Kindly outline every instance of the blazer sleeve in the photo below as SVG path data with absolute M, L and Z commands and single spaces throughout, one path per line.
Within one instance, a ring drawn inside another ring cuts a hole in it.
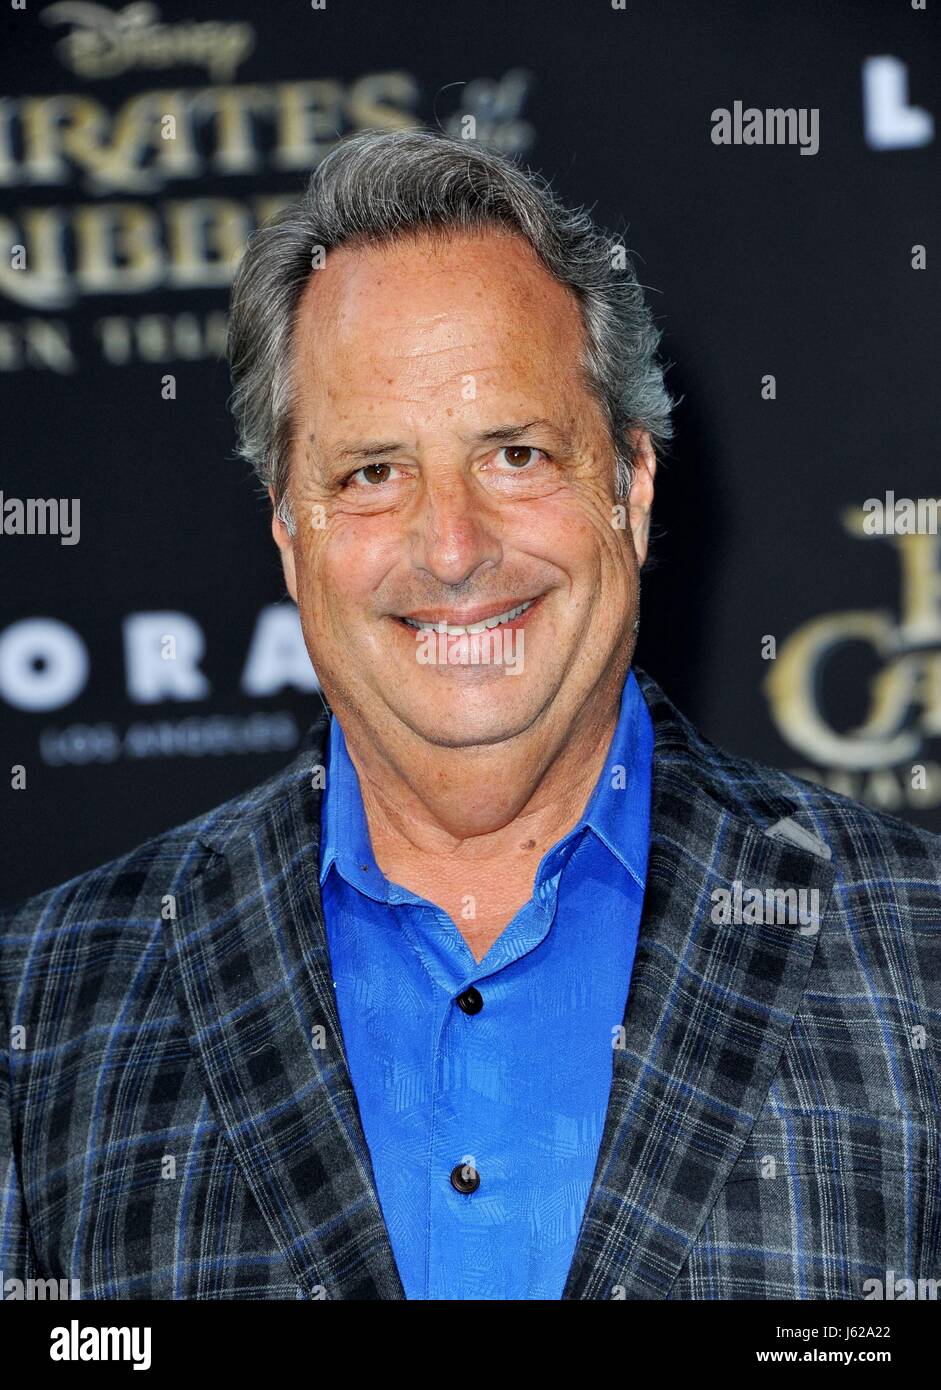
M 11 1034 L 3 1000 L 0 995 L 0 1132 L 0 1282 L 0 1299 L 4 1296 L 3 1283 L 12 1278 L 23 1281 L 38 1277 L 38 1269 L 28 1223 L 20 1172 L 13 1139 L 10 1057 Z

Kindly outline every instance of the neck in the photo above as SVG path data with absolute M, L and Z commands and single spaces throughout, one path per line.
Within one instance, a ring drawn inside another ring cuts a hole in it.
M 412 736 L 401 741 L 381 740 L 356 721 L 343 727 L 349 753 L 358 775 L 372 846 L 380 868 L 416 860 L 421 856 L 479 867 L 538 859 L 578 822 L 605 763 L 618 718 L 624 676 L 601 683 L 571 721 L 562 724 L 548 713 L 522 734 L 498 744 L 446 749 Z

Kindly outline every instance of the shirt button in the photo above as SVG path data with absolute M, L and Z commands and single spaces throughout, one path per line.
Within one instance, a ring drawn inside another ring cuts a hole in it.
M 450 1174 L 450 1181 L 453 1188 L 463 1195 L 470 1195 L 480 1187 L 480 1176 L 474 1168 L 466 1164 L 457 1164 Z
M 475 1015 L 483 1009 L 483 998 L 479 991 L 473 986 L 465 990 L 457 996 L 455 1001 L 460 1009 L 467 1015 Z

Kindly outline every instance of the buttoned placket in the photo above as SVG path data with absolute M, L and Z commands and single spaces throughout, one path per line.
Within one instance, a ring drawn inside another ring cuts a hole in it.
M 454 922 L 443 909 L 389 883 L 388 903 L 421 909 L 431 931 L 420 931 L 407 913 L 400 916 L 403 933 L 440 994 L 440 1009 L 433 1035 L 431 1115 L 425 1177 L 426 1243 L 424 1297 L 449 1297 L 454 1290 L 434 1287 L 434 1243 L 443 1224 L 475 1215 L 464 1203 L 488 1201 L 487 1175 L 468 1141 L 465 1116 L 456 1116 L 451 1124 L 441 1117 L 441 1100 L 452 1079 L 446 1073 L 450 1055 L 449 1038 L 460 1029 L 468 1047 L 474 1044 L 473 1028 L 487 1009 L 487 980 L 507 986 L 506 973 L 511 966 L 540 946 L 553 924 L 560 878 L 585 827 L 573 832 L 548 853 L 537 872 L 533 898 L 522 907 L 480 962 L 476 961 Z M 480 1008 L 463 1009 L 458 1001 L 472 989 L 480 998 Z M 491 1186 L 497 1173 L 491 1168 Z

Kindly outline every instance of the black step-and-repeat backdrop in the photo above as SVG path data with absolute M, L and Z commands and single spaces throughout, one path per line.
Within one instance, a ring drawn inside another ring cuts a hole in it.
M 223 346 L 229 281 L 246 235 L 302 187 L 307 173 L 341 135 L 363 128 L 434 125 L 519 155 L 610 228 L 623 231 L 654 302 L 677 408 L 675 445 L 661 468 L 654 565 L 645 579 L 639 660 L 713 740 L 941 831 L 941 552 L 938 400 L 941 53 L 938 0 L 614 0 L 400 3 L 383 0 L 162 0 L 152 3 L 16 0 L 3 6 L 0 64 L 0 502 L 0 794 L 4 823 L 0 902 L 7 904 L 101 862 L 255 783 L 291 758 L 318 705 L 316 687 L 269 532 L 266 505 L 234 453 Z

